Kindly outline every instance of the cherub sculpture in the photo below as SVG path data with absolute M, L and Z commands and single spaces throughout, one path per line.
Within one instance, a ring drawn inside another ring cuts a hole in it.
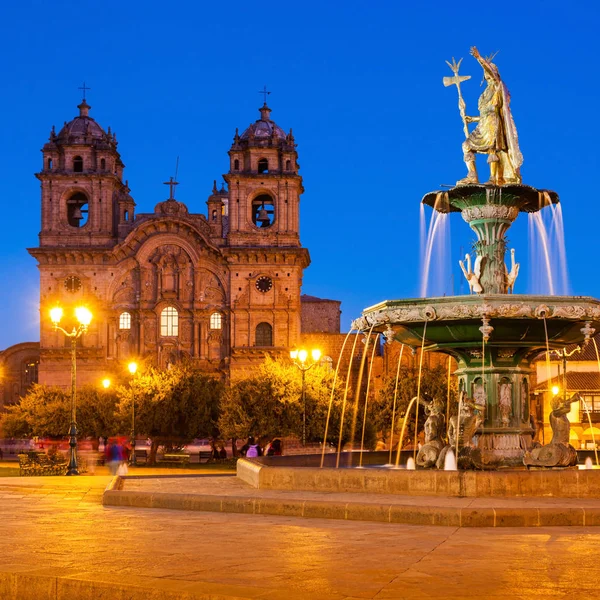
M 419 398 L 419 404 L 424 406 L 427 417 L 424 426 L 424 434 L 425 432 L 424 444 L 420 449 L 416 458 L 416 465 L 422 468 L 430 468 L 435 466 L 439 455 L 445 444 L 442 438 L 444 433 L 445 421 L 442 402 L 423 393 L 423 397 Z
M 448 445 L 440 452 L 437 462 L 437 468 L 443 468 L 445 455 L 451 448 L 454 453 L 458 449 L 457 463 L 463 468 L 481 468 L 481 461 L 474 440 L 474 436 L 483 423 L 485 416 L 485 397 L 468 398 L 464 389 L 459 395 L 459 412 L 449 418 L 448 431 Z
M 465 255 L 466 267 L 462 260 L 458 262 L 464 275 L 467 280 L 471 294 L 474 292 L 478 294 L 483 293 L 483 288 L 480 282 L 482 268 L 483 256 L 477 255 L 474 265 L 474 270 L 471 269 L 471 257 L 468 253 Z

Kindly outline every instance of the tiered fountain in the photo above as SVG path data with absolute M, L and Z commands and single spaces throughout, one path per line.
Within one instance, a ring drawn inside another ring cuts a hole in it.
M 460 264 L 473 295 L 449 297 L 386 301 L 364 310 L 362 317 L 353 323 L 353 327 L 361 331 L 371 329 L 382 333 L 388 341 L 396 340 L 413 348 L 450 354 L 458 361 L 457 375 L 460 389 L 469 400 L 479 420 L 474 453 L 474 466 L 488 468 L 523 464 L 524 453 L 532 447 L 533 430 L 530 424 L 529 401 L 533 360 L 541 351 L 562 348 L 568 344 L 586 342 L 600 325 L 600 301 L 587 297 L 511 295 L 519 269 L 512 249 L 510 269 L 505 266 L 506 232 L 521 212 L 533 213 L 559 201 L 556 192 L 536 189 L 522 184 L 519 168 L 522 161 L 509 105 L 510 98 L 494 64 L 482 57 L 475 48 L 471 51 L 483 68 L 487 86 L 479 101 L 480 118 L 466 117 L 459 84 L 469 77 L 458 76 L 458 63 L 449 63 L 455 75 L 444 80 L 445 85 L 456 84 L 459 91 L 459 105 L 467 138 L 463 145 L 468 175 L 453 188 L 426 194 L 422 202 L 440 213 L 459 212 L 476 234 L 474 267 L 469 256 Z M 479 184 L 475 164 L 475 153 L 487 154 L 490 167 L 490 181 Z M 470 134 L 466 125 L 477 121 L 477 126 Z
M 468 175 L 451 189 L 426 194 L 422 201 L 440 213 L 459 212 L 476 234 L 474 261 L 469 255 L 461 265 L 472 293 L 466 296 L 386 301 L 364 310 L 363 315 L 353 323 L 353 329 L 363 332 L 378 331 L 390 342 L 397 341 L 412 348 L 449 354 L 458 361 L 459 401 L 446 433 L 441 399 L 422 398 L 430 415 L 425 425 L 426 442 L 417 456 L 418 469 L 339 469 L 316 461 L 319 457 L 265 457 L 237 462 L 238 477 L 256 488 L 381 493 L 386 494 L 484 497 L 539 496 L 600 498 L 600 471 L 571 469 L 556 471 L 547 469 L 573 467 L 577 456 L 569 441 L 568 405 L 577 398 L 554 397 L 550 417 L 553 439 L 546 447 L 534 443 L 529 410 L 533 358 L 546 351 L 560 349 L 571 343 L 586 343 L 600 326 L 600 300 L 584 297 L 512 295 L 519 267 L 512 249 L 510 269 L 505 266 L 506 232 L 521 212 L 534 213 L 559 202 L 557 193 L 522 185 L 520 170 L 522 160 L 509 104 L 510 98 L 494 64 L 481 57 L 474 47 L 471 53 L 482 66 L 487 86 L 479 100 L 480 117 L 467 117 L 459 85 L 469 77 L 458 76 L 459 63 L 448 63 L 455 74 L 443 83 L 457 85 L 466 138 L 463 149 Z M 480 184 L 474 162 L 476 153 L 487 154 L 491 177 L 486 184 Z M 458 470 L 443 470 L 449 450 L 458 451 Z M 417 506 L 410 519 L 418 513 L 419 522 L 442 523 Z M 358 463 L 350 452 L 344 464 Z M 540 525 L 543 519 L 535 512 L 533 522 Z M 489 509 L 492 521 L 496 523 L 496 509 Z M 364 458 L 378 460 L 377 451 Z M 392 521 L 393 505 L 385 513 Z M 467 126 L 474 121 L 478 124 L 471 132 Z M 534 473 L 524 467 L 540 467 Z

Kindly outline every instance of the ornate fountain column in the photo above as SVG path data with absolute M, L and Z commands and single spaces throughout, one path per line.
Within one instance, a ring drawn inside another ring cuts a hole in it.
M 512 204 L 514 197 L 508 198 L 508 202 L 503 203 L 501 187 L 484 188 L 472 195 L 470 205 L 463 208 L 461 213 L 463 218 L 475 232 L 477 236 L 477 241 L 474 245 L 478 257 L 482 257 L 481 261 L 479 281 L 485 294 L 499 294 L 507 292 L 507 282 L 505 264 L 506 241 L 505 236 L 507 231 L 519 214 L 519 207 Z

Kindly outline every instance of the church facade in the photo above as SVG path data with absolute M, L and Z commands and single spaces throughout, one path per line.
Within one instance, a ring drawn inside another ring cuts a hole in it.
M 28 249 L 38 263 L 40 278 L 40 337 L 38 382 L 67 387 L 70 381 L 70 341 L 59 331 L 55 331 L 49 317 L 50 308 L 59 305 L 65 310 L 64 327 L 69 330 L 74 324 L 68 320 L 78 305 L 86 305 L 94 315 L 88 331 L 78 342 L 77 359 L 78 384 L 94 383 L 129 359 L 143 360 L 164 368 L 177 361 L 190 360 L 200 369 L 233 379 L 264 359 L 265 354 L 286 352 L 301 340 L 301 287 L 303 272 L 310 262 L 309 251 L 301 246 L 299 235 L 300 197 L 303 192 L 294 137 L 271 120 L 269 106 L 260 107 L 260 118 L 239 135 L 237 129 L 229 153 L 229 169 L 223 176 L 227 185 L 215 186 L 207 200 L 207 214 L 195 214 L 175 198 L 175 181 L 171 180 L 169 198 L 157 204 L 152 213 L 136 213 L 136 204 L 123 177 L 124 164 L 117 148 L 116 134 L 102 128 L 90 115 L 90 107 L 83 99 L 77 116 L 56 133 L 54 127 L 43 149 L 43 167 L 36 175 L 41 184 L 41 228 L 38 247 Z

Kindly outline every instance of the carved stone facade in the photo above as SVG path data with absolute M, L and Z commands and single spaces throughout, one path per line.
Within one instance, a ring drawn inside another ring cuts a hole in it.
M 78 304 L 87 304 L 94 316 L 88 332 L 81 338 L 78 351 L 78 383 L 94 382 L 129 359 L 147 359 L 163 368 L 178 360 L 189 359 L 202 369 L 226 376 L 251 368 L 268 353 L 284 352 L 300 340 L 302 274 L 310 261 L 308 250 L 301 247 L 299 236 L 299 200 L 303 190 L 293 135 L 285 132 L 272 121 L 266 103 L 260 110 L 261 117 L 239 136 L 237 129 L 229 154 L 229 171 L 223 175 L 228 187 L 217 188 L 216 182 L 207 201 L 208 215 L 193 213 L 171 193 L 168 199 L 157 204 L 153 213 L 138 214 L 124 174 L 115 134 L 105 130 L 89 116 L 90 106 L 84 101 L 78 106 L 80 114 L 56 133 L 53 127 L 48 143 L 43 148 L 43 166 L 37 175 L 42 187 L 42 219 L 39 247 L 28 250 L 39 262 L 41 320 L 39 382 L 67 386 L 70 378 L 69 351 L 62 333 L 54 332 L 48 316 L 50 307 L 60 303 L 67 313 Z

